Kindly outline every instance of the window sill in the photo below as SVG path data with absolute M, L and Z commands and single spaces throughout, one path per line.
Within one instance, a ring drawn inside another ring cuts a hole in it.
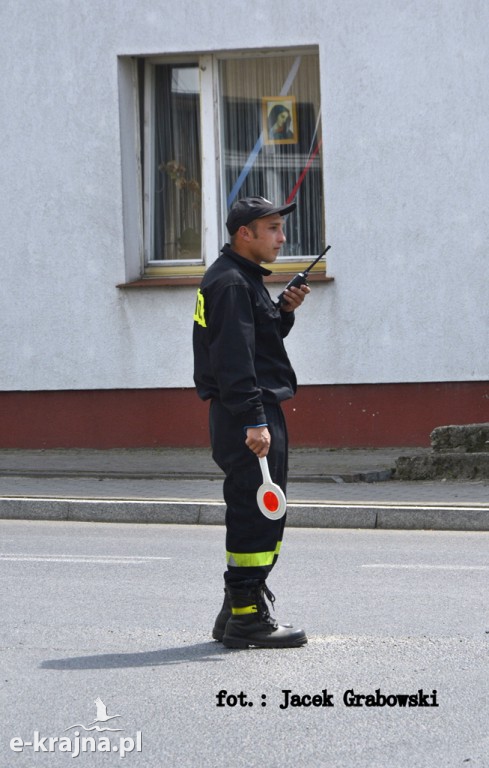
M 137 280 L 126 283 L 119 284 L 115 287 L 122 289 L 147 288 L 170 287 L 194 285 L 199 286 L 202 280 L 202 276 L 176 276 L 174 277 L 144 277 Z
M 202 276 L 176 276 L 174 277 L 146 277 L 126 283 L 119 284 L 115 287 L 122 289 L 151 288 L 184 286 L 199 286 L 202 280 Z M 284 272 L 277 274 L 273 274 L 265 278 L 265 283 L 286 283 L 295 276 L 296 272 Z M 328 276 L 323 273 L 313 273 L 308 276 L 308 282 L 322 282 L 326 283 L 334 281 L 334 277 Z
M 273 274 L 265 278 L 265 283 L 288 283 L 298 272 L 283 272 L 281 273 Z M 307 283 L 316 282 L 324 282 L 326 283 L 334 281 L 334 277 L 327 275 L 324 273 L 310 273 L 307 278 Z
M 196 286 L 200 284 L 206 268 L 202 265 L 181 265 L 181 266 L 157 267 L 149 267 L 144 276 L 136 280 L 126 283 L 118 284 L 117 287 L 122 289 L 191 286 Z M 299 272 L 306 268 L 308 262 L 299 261 L 279 262 L 272 266 L 273 273 L 265 278 L 265 283 L 286 283 L 290 280 Z M 330 282 L 335 279 L 327 275 L 325 271 L 325 266 L 324 262 L 311 271 L 308 276 L 308 282 Z

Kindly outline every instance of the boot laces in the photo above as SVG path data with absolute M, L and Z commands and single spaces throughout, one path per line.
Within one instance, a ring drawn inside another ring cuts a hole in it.
M 271 604 L 273 611 L 274 609 L 275 597 L 274 595 L 265 583 L 264 585 L 263 583 L 263 592 Z
M 273 611 L 274 610 L 275 596 L 264 582 L 256 589 L 256 602 L 261 619 L 267 623 L 276 624 L 275 620 L 271 617 L 269 609 L 264 597 L 266 597 L 270 603 Z

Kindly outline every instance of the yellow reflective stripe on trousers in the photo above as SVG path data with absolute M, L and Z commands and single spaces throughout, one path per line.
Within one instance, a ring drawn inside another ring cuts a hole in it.
M 235 553 L 227 551 L 227 564 L 231 566 L 240 567 L 251 567 L 268 566 L 273 564 L 274 560 L 279 554 L 282 542 L 279 541 L 274 551 L 251 553 Z

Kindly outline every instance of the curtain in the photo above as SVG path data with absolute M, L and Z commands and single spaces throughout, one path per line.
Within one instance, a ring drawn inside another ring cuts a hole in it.
M 309 255 L 319 253 L 324 240 L 323 203 L 323 183 L 320 112 L 319 67 L 318 55 L 289 56 L 233 59 L 220 61 L 220 83 L 222 122 L 221 129 L 225 194 L 229 208 L 235 199 L 251 195 L 262 195 L 278 204 L 294 200 L 297 204 L 297 211 L 287 219 L 287 243 L 282 250 L 282 256 Z M 287 127 L 283 134 L 272 132 L 269 118 L 285 111 L 289 113 Z
M 201 162 L 200 139 L 200 96 L 198 90 L 198 65 L 169 65 L 155 65 L 154 143 L 155 177 L 154 200 L 154 260 L 201 259 Z

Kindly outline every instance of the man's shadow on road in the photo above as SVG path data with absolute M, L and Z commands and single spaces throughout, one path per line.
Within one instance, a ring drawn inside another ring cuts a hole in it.
M 224 661 L 224 657 L 234 652 L 216 642 L 207 642 L 184 646 L 134 653 L 114 653 L 86 656 L 81 656 L 58 659 L 51 659 L 43 661 L 40 665 L 41 669 L 62 670 L 114 669 L 119 668 L 147 667 L 193 662 L 219 662 Z

